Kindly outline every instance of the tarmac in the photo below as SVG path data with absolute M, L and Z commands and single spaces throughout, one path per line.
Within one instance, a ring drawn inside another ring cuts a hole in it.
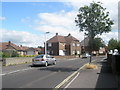
M 113 73 L 112 70 L 111 66 L 108 64 L 106 60 L 99 60 L 101 61 L 96 61 L 92 63 L 96 65 L 97 65 L 98 68 L 96 69 L 86 69 L 80 70 L 76 76 L 68 83 L 61 88 L 64 88 L 64 90 L 67 89 L 69 90 L 70 88 L 73 89 L 73 88 L 76 89 L 74 88 L 78 89 L 87 88 L 96 89 L 94 90 L 99 89 L 109 89 L 116 90 L 120 90 L 120 75 L 116 74 Z

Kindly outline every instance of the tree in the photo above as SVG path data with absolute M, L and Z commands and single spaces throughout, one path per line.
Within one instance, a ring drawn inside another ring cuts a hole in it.
M 112 38 L 112 39 L 109 40 L 107 49 L 108 51 L 111 50 L 118 49 L 118 50 L 120 54 L 120 41 L 116 41 L 118 40 Z
M 80 30 L 80 31 L 84 31 L 87 36 L 88 36 L 90 41 L 89 43 L 91 47 L 90 46 L 91 50 L 90 48 L 90 55 L 92 51 L 92 50 L 94 46 L 91 44 L 93 44 L 93 40 L 96 35 L 100 34 L 100 35 L 105 32 L 106 33 L 111 31 L 111 25 L 113 25 L 113 21 L 111 20 L 110 20 L 109 16 L 109 12 L 105 12 L 106 8 L 104 8 L 100 5 L 103 3 L 97 2 L 98 3 L 93 2 L 92 4 L 91 2 L 89 6 L 80 7 L 79 12 L 77 15 L 77 18 L 75 18 L 76 26 L 78 26 Z M 90 61 L 91 63 L 91 59 L 90 57 Z
M 94 46 L 92 49 L 94 51 L 99 51 L 100 47 L 105 47 L 105 45 L 102 39 L 98 37 L 96 38 L 94 38 L 92 44 Z M 90 47 L 91 44 L 89 44 L 89 45 L 89 49 L 91 46 Z M 90 40 L 90 42 L 91 42 L 91 41 Z

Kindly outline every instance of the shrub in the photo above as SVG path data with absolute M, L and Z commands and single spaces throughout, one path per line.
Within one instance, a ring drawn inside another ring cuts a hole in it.
M 2 58 L 6 58 L 10 57 L 10 53 L 6 52 L 2 52 Z
M 13 51 L 11 57 L 18 57 L 20 55 L 16 52 L 18 51 Z

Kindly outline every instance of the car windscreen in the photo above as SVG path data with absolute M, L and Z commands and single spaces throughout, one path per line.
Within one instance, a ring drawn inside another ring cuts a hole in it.
M 43 55 L 39 55 L 34 58 L 43 58 Z

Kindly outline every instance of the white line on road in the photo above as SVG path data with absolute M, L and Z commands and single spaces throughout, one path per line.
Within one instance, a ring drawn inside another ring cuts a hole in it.
M 69 87 L 72 82 L 78 77 L 79 73 L 66 85 L 65 89 L 62 90 L 64 90 Z
M 4 73 L 0 74 L 0 76 L 11 74 L 16 73 L 22 71 L 30 70 L 31 69 L 36 69 L 34 68 L 28 68 L 24 69 L 13 71 L 6 73 Z

